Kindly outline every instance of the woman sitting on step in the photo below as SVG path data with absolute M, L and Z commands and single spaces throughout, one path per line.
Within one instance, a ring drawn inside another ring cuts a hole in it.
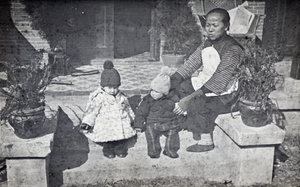
M 207 34 L 208 39 L 198 47 L 194 53 L 189 58 L 171 77 L 171 88 L 177 92 L 181 99 L 174 111 L 177 114 L 182 114 L 187 111 L 187 119 L 185 128 L 193 133 L 193 139 L 196 141 L 194 145 L 188 147 L 186 151 L 193 152 L 200 152 L 209 151 L 214 149 L 213 134 L 215 124 L 214 122 L 218 115 L 224 113 L 229 113 L 233 104 L 237 98 L 237 82 L 234 76 L 237 66 L 243 58 L 244 52 L 240 44 L 226 33 L 229 29 L 230 19 L 228 12 L 224 9 L 216 8 L 207 13 L 206 18 L 205 30 Z M 201 70 L 197 77 L 191 77 L 197 70 Z

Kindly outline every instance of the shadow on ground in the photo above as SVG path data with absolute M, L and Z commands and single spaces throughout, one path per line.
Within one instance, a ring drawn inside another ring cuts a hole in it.
M 69 169 L 75 168 L 80 166 L 85 163 L 88 159 L 89 147 L 88 139 L 80 132 L 79 126 L 75 126 L 71 120 L 68 116 L 62 109 L 63 108 L 58 107 L 57 118 L 57 125 L 56 130 L 54 134 L 54 138 L 50 157 L 49 170 L 49 182 L 50 186 L 54 187 L 63 185 L 63 171 Z M 130 105 L 135 113 L 136 108 L 141 100 L 141 95 L 135 95 L 128 98 Z M 130 139 L 127 144 L 128 148 L 132 147 L 136 144 L 136 136 Z
M 78 167 L 87 161 L 88 157 L 89 149 L 88 139 L 81 133 L 80 133 L 78 128 L 73 126 L 73 122 L 69 118 L 65 112 L 59 107 L 58 110 L 58 122 L 56 131 L 54 134 L 54 138 L 50 157 L 49 172 L 49 183 L 51 187 L 61 186 L 63 183 L 63 171 L 67 169 Z

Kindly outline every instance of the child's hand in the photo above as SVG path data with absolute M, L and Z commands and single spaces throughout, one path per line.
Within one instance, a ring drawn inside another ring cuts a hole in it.
M 84 133 L 87 133 L 93 128 L 89 125 L 84 123 L 83 122 L 80 126 L 81 131 Z

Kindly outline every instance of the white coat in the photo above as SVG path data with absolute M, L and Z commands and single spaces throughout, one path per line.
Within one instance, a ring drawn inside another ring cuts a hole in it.
M 90 94 L 85 113 L 82 122 L 87 124 L 93 127 L 91 131 L 85 134 L 87 138 L 88 138 L 95 142 L 103 142 L 114 141 L 118 140 L 127 139 L 136 135 L 136 131 L 131 127 L 131 125 L 135 116 L 129 104 L 127 97 L 123 93 L 119 92 L 115 97 L 111 95 L 106 93 L 102 88 L 100 88 Z

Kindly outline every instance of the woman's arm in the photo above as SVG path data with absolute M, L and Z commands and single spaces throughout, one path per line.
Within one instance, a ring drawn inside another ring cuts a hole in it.
M 192 76 L 192 74 L 202 66 L 202 57 L 201 53 L 204 46 L 204 44 L 201 44 L 189 58 L 176 72 L 178 73 L 182 76 L 184 80 Z

